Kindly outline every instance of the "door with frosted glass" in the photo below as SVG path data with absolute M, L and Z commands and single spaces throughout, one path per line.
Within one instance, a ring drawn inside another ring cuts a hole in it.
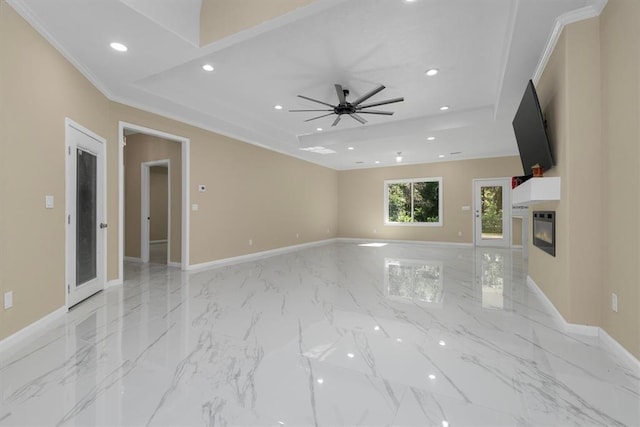
M 493 246 L 508 247 L 511 243 L 511 226 L 510 179 L 494 179 L 490 180 L 474 180 L 474 216 L 475 244 L 478 246 Z
M 67 124 L 67 159 L 66 163 L 67 173 L 67 270 L 67 306 L 70 307 L 103 289 L 105 280 L 105 250 L 106 224 L 104 220 L 104 142 L 98 137 L 77 125 Z

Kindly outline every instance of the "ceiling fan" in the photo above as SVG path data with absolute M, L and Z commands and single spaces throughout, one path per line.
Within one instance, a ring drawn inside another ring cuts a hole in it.
M 339 101 L 338 105 L 332 105 L 328 103 L 314 99 L 301 95 L 297 95 L 298 97 L 330 107 L 332 109 L 300 110 L 289 110 L 289 112 L 330 112 L 325 114 L 305 120 L 307 122 L 334 114 L 338 115 L 331 126 L 335 126 L 340 122 L 342 115 L 346 114 L 363 125 L 368 122 L 359 114 L 393 115 L 395 112 L 385 111 L 370 111 L 365 109 L 373 107 L 405 101 L 403 97 L 377 102 L 366 104 L 361 104 L 384 89 L 385 85 L 381 85 L 352 102 L 348 102 L 346 99 L 349 94 L 349 90 L 344 88 L 339 84 L 334 84 Z

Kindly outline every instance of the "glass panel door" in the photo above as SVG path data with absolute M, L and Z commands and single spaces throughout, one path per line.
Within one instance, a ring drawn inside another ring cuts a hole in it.
M 504 239 L 503 228 L 503 195 L 502 186 L 486 186 L 480 185 L 480 198 L 481 196 L 480 209 L 481 220 L 480 222 L 482 239 Z
M 475 245 L 486 246 L 502 246 L 507 247 L 511 245 L 511 232 L 510 179 L 501 179 L 483 180 L 479 179 L 474 181 L 475 241 Z
M 97 203 L 97 159 L 95 155 L 78 148 L 76 154 L 77 179 L 76 184 L 76 213 L 77 217 L 76 226 L 76 287 L 97 278 L 97 248 L 96 244 L 97 224 L 96 207 Z
M 65 150 L 66 188 L 66 266 L 65 270 L 67 295 L 66 304 L 68 309 L 104 288 L 105 280 L 106 246 L 107 228 L 105 206 L 105 140 L 69 120 L 66 127 L 66 138 L 67 146 Z

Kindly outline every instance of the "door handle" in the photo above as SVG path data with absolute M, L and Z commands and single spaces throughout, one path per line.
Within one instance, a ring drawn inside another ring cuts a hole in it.
M 108 224 L 104 223 L 100 223 L 99 227 L 101 228 L 99 229 L 104 229 L 108 227 Z

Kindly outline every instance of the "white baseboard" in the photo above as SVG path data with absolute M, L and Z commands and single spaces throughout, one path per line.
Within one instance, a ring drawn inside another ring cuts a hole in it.
M 169 267 L 174 267 L 181 268 L 182 264 L 179 262 L 168 262 L 167 265 Z
M 137 257 L 134 257 L 124 256 L 124 261 L 133 262 L 141 263 L 143 262 L 141 258 Z
M 166 243 L 169 241 L 166 239 L 162 240 L 152 240 L 148 243 L 153 244 L 157 244 Z
M 16 332 L 0 341 L 0 352 L 4 352 L 10 348 L 14 347 L 21 342 L 30 337 L 45 329 L 49 324 L 65 315 L 67 312 L 66 306 L 63 306 Z
M 329 239 L 278 248 L 235 257 L 228 258 L 187 266 L 186 270 L 198 270 L 236 264 L 265 258 L 306 248 L 324 245 L 336 242 L 351 242 L 355 243 L 370 242 L 395 243 L 398 244 L 417 244 L 448 247 L 473 247 L 472 243 L 439 242 L 431 241 L 398 240 L 380 239 L 341 238 L 340 238 Z
M 600 327 L 594 326 L 569 323 L 565 319 L 549 299 L 546 295 L 529 275 L 527 275 L 527 284 L 539 295 L 546 306 L 554 315 L 556 322 L 564 331 L 582 335 L 598 337 Z
M 326 240 L 316 241 L 302 244 L 283 247 L 254 253 L 207 262 L 187 266 L 186 270 L 197 270 L 220 267 L 267 258 L 273 256 L 296 251 L 301 249 L 329 244 L 335 242 L 337 239 L 328 239 Z
M 107 282 L 105 286 L 105 289 L 110 289 L 108 288 L 119 286 L 123 284 L 123 280 L 121 279 L 115 279 Z
M 364 238 L 337 238 L 333 240 L 338 242 L 353 243 L 367 243 L 378 242 L 382 243 L 405 244 L 416 244 L 436 246 L 455 247 L 474 247 L 473 243 L 442 242 L 438 241 L 430 241 L 408 240 L 379 239 Z
M 554 315 L 557 324 L 567 332 L 577 334 L 598 337 L 602 347 L 608 348 L 611 352 L 615 354 L 620 358 L 626 361 L 640 371 L 640 361 L 617 341 L 608 334 L 605 330 L 600 327 L 587 325 L 575 324 L 567 322 L 562 315 L 530 276 L 527 276 L 527 283 L 541 298 L 544 303 Z
M 600 331 L 599 337 L 602 345 L 610 349 L 614 353 L 626 360 L 640 372 L 640 361 L 617 341 L 612 337 L 603 329 L 599 327 Z

